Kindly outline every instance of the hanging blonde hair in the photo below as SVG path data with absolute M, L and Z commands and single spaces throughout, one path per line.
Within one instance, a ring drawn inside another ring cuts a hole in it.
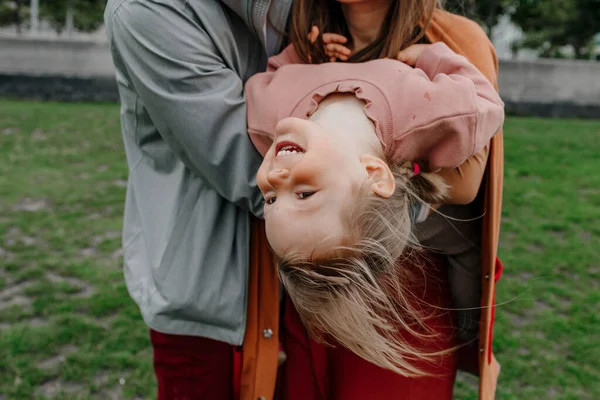
M 399 267 L 405 262 L 418 264 L 418 245 L 412 233 L 414 214 L 410 206 L 419 202 L 439 204 L 447 192 L 447 187 L 438 175 L 423 173 L 414 176 L 411 162 L 391 166 L 396 186 L 394 193 L 388 198 L 377 197 L 364 190 L 358 201 L 353 204 L 345 222 L 349 234 L 341 240 L 342 244 L 321 251 L 317 249 L 309 256 L 292 253 L 284 255 L 279 264 L 280 278 L 309 334 L 318 341 L 328 344 L 339 344 L 372 363 L 405 376 L 422 376 L 427 374 L 421 367 L 423 361 L 430 362 L 437 356 L 447 353 L 450 349 L 433 352 L 424 350 L 406 339 L 399 331 L 420 339 L 432 339 L 436 334 L 423 322 L 432 315 L 421 306 L 418 296 L 410 289 L 418 278 L 413 270 Z

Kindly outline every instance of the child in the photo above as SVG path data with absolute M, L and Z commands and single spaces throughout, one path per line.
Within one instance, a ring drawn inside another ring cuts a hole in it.
M 269 61 L 268 72 L 251 77 L 246 86 L 249 132 L 257 148 L 266 157 L 256 177 L 265 198 L 265 218 L 269 242 L 280 259 L 280 276 L 309 333 L 326 341 L 335 340 L 360 356 L 380 366 L 407 375 L 422 374 L 412 361 L 429 358 L 432 354 L 421 354 L 395 333 L 398 324 L 415 335 L 422 335 L 415 326 L 421 318 L 404 286 L 412 278 L 401 268 L 397 268 L 398 260 L 412 253 L 405 251 L 417 245 L 411 230 L 417 216 L 412 205 L 421 202 L 440 204 L 447 189 L 438 176 L 421 172 L 422 167 L 432 170 L 455 167 L 480 150 L 501 127 L 503 120 L 503 104 L 493 87 L 466 59 L 453 53 L 442 43 L 414 48 L 416 69 L 389 58 L 360 64 L 339 64 L 303 65 L 292 46 Z
M 435 214 L 428 218 L 432 210 L 431 205 L 423 203 L 415 203 L 416 217 L 415 234 L 420 244 L 427 249 L 444 254 L 447 258 L 449 278 L 454 306 L 457 310 L 457 320 L 458 336 L 461 343 L 469 343 L 475 341 L 479 332 L 480 302 L 481 252 L 480 244 L 481 234 L 480 215 L 477 208 L 463 203 L 471 203 L 472 198 L 465 202 L 457 199 L 445 198 L 445 202 L 454 203 L 442 206 Z M 324 53 L 331 63 L 338 60 L 347 61 L 352 52 L 345 45 L 348 39 L 343 36 L 333 33 L 325 33 L 322 37 Z M 483 169 L 485 165 L 485 159 L 479 154 L 470 160 L 468 168 L 476 168 Z M 411 59 L 414 47 L 400 54 L 399 60 L 404 61 Z M 463 178 L 455 174 L 445 177 L 453 184 L 460 185 Z M 315 43 L 319 37 L 318 27 L 314 26 L 308 38 Z M 464 172 L 459 170 L 459 174 Z

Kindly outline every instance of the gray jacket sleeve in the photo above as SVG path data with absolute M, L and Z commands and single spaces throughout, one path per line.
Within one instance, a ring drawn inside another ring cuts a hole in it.
M 242 80 L 236 72 L 226 66 L 215 45 L 200 23 L 184 13 L 176 4 L 134 1 L 123 4 L 110 16 L 105 16 L 115 65 L 120 64 L 161 136 L 188 168 L 224 198 L 258 216 L 262 216 L 263 198 L 256 184 L 255 176 L 262 159 L 247 136 L 246 109 Z

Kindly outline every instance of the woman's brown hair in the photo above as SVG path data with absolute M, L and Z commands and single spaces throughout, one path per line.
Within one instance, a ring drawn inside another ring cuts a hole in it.
M 362 62 L 380 58 L 393 58 L 403 49 L 424 39 L 425 32 L 432 18 L 436 7 L 441 7 L 441 0 L 391 0 L 390 9 L 380 29 L 379 37 L 370 45 L 350 56 L 348 62 Z M 291 16 L 290 29 L 290 41 L 303 61 L 309 63 L 309 54 L 313 64 L 328 62 L 329 58 L 325 53 L 320 35 L 315 44 L 309 42 L 308 35 L 313 26 L 317 26 L 320 33 L 337 33 L 345 36 L 351 40 L 340 2 L 333 0 L 294 0 Z

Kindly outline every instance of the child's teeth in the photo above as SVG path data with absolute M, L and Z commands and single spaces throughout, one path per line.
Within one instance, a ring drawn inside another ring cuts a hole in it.
M 284 156 L 291 155 L 295 155 L 302 152 L 300 152 L 296 150 L 289 150 L 290 147 L 280 150 L 277 154 L 277 156 Z

